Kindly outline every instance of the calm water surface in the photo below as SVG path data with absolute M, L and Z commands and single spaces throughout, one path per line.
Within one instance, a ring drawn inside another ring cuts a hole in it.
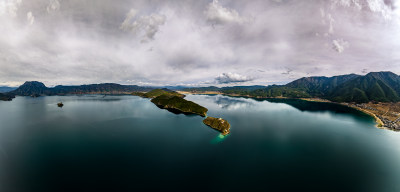
M 224 137 L 202 124 L 202 117 L 197 116 L 177 115 L 158 108 L 147 99 L 131 96 L 114 96 L 89 95 L 85 96 L 18 97 L 11 102 L 0 102 L 0 192 L 89 191 L 133 191 L 137 190 L 228 191 L 359 191 L 396 192 L 400 191 L 400 133 L 375 128 L 374 119 L 357 111 L 339 105 L 292 100 L 259 100 L 221 96 L 191 95 L 186 98 L 209 108 L 209 116 L 226 118 L 231 124 L 231 135 Z M 56 103 L 61 101 L 66 105 L 62 108 L 58 108 Z

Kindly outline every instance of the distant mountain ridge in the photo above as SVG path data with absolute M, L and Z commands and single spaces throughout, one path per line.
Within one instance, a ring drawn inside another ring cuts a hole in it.
M 143 91 L 149 91 L 153 89 L 148 87 L 143 87 L 135 85 L 123 85 L 112 83 L 95 84 L 75 86 L 63 86 L 61 85 L 51 88 L 46 87 L 43 83 L 36 81 L 28 81 L 15 90 L 8 93 L 11 94 L 21 96 L 31 96 L 52 95 L 56 95 L 79 94 L 131 94 L 132 92 Z
M 11 87 L 3 86 L 1 87 L 0 88 L 0 93 L 4 93 L 12 91 L 18 88 L 14 87 Z
M 391 72 L 384 71 L 382 72 L 372 72 L 363 76 L 361 75 L 352 74 L 329 77 L 320 76 L 308 77 L 304 77 L 291 82 L 285 85 L 277 85 L 265 86 L 259 85 L 251 86 L 217 87 L 213 86 L 207 87 L 200 87 L 184 88 L 183 91 L 196 92 L 218 92 L 229 95 L 248 96 L 252 97 L 265 98 L 287 97 L 288 98 L 310 98 L 314 97 L 331 100 L 337 102 L 349 102 L 364 103 L 373 101 L 378 102 L 400 102 L 400 76 Z M 46 87 L 43 83 L 35 81 L 28 81 L 15 90 L 10 92 L 1 94 L 0 99 L 4 100 L 8 100 L 12 99 L 14 95 L 23 96 L 57 95 L 78 94 L 130 94 L 134 92 L 147 92 L 155 89 L 150 87 L 143 87 L 135 85 L 123 85 L 112 83 L 97 84 L 74 86 L 58 86 L 51 88 Z M 164 91 L 173 91 L 164 89 Z
M 349 102 L 364 103 L 372 101 L 381 102 L 396 102 L 400 101 L 400 76 L 391 72 L 383 71 L 385 72 L 373 72 L 369 73 L 364 76 L 361 75 L 351 74 L 329 77 L 320 76 L 308 77 L 304 77 L 291 82 L 285 85 L 273 85 L 258 89 L 252 89 L 252 87 L 227 87 L 223 88 L 213 87 L 207 87 L 184 89 L 187 91 L 197 92 L 206 91 L 216 91 L 230 95 L 238 95 L 254 97 L 277 97 L 300 98 L 310 98 L 314 97 L 326 99 L 337 102 Z

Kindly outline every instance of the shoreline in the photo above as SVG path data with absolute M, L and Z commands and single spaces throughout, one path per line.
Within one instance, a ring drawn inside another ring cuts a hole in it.
M 300 100 L 303 100 L 311 102 L 315 102 L 332 103 L 337 104 L 349 107 L 350 108 L 352 108 L 364 113 L 374 118 L 376 123 L 375 127 L 376 126 L 378 128 L 386 128 L 390 130 L 392 130 L 387 127 L 385 127 L 383 121 L 375 114 L 362 108 L 357 106 L 353 104 L 347 103 L 343 103 L 333 102 L 325 99 L 315 98 L 300 98 Z
M 357 106 L 355 104 L 347 103 L 343 103 L 333 102 L 325 99 L 317 98 L 297 98 L 277 97 L 254 97 L 247 95 L 227 94 L 226 94 L 219 92 L 206 92 L 196 93 L 183 91 L 179 91 L 179 93 L 183 94 L 202 95 L 206 94 L 209 95 L 219 95 L 235 97 L 255 98 L 256 99 L 295 99 L 312 102 L 329 103 L 331 103 L 349 107 L 350 108 L 357 110 L 370 116 L 374 118 L 376 124 L 375 125 L 376 128 L 389 130 L 396 131 L 400 131 L 389 127 L 384 123 L 382 119 L 378 117 L 378 115 L 374 113 Z
M 375 119 L 376 125 L 377 128 L 384 129 L 393 130 L 389 128 L 385 126 L 385 125 L 381 119 L 375 114 L 373 113 L 356 106 L 351 106 L 353 105 L 346 104 L 346 106 L 347 106 L 362 112 L 371 116 Z
M 186 95 L 220 95 L 234 97 L 250 98 L 257 99 L 294 99 L 306 101 L 310 102 L 331 103 L 340 105 L 348 107 L 357 110 L 370 116 L 374 118 L 376 123 L 375 126 L 376 128 L 390 130 L 399 132 L 400 130 L 400 126 L 395 123 L 398 121 L 392 121 L 383 117 L 382 116 L 381 118 L 379 114 L 376 114 L 357 105 L 361 105 L 359 104 L 345 103 L 341 103 L 330 101 L 325 99 L 317 98 L 299 98 L 277 97 L 255 97 L 248 95 L 230 94 L 226 94 L 219 92 L 210 91 L 204 92 L 197 92 L 177 91 L 178 93 Z M 74 93 L 76 94 L 54 95 L 48 95 L 51 96 L 71 96 L 94 95 L 104 95 L 110 96 L 131 95 L 133 94 L 121 93 L 96 93 L 78 94 Z

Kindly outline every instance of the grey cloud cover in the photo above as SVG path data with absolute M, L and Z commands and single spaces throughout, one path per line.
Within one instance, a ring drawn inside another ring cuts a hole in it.
M 0 73 L 0 85 L 16 86 L 28 80 L 42 81 L 48 85 L 111 82 L 126 84 L 161 85 L 189 84 L 194 85 L 208 84 L 209 82 L 226 83 L 223 79 L 234 80 L 236 74 L 250 79 L 233 82 L 237 84 L 271 84 L 275 82 L 287 82 L 299 77 L 313 75 L 335 75 L 347 73 L 361 73 L 366 69 L 373 71 L 389 70 L 400 74 L 400 4 L 400 0 L 313 0 L 305 1 L 283 0 L 221 0 L 217 1 L 177 0 L 118 0 L 114 1 L 102 0 L 0 0 Z M 214 81 L 221 75 L 221 81 Z
M 215 79 L 217 83 L 222 84 L 236 83 L 252 81 L 253 79 L 253 78 L 242 75 L 235 73 L 227 72 L 229 73 L 223 73 L 217 76 Z

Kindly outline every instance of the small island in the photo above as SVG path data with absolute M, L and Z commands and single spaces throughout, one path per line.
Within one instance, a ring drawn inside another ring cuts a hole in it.
M 224 136 L 229 134 L 230 132 L 230 124 L 225 120 L 221 118 L 207 117 L 207 118 L 203 120 L 203 123 L 212 128 L 221 132 Z

